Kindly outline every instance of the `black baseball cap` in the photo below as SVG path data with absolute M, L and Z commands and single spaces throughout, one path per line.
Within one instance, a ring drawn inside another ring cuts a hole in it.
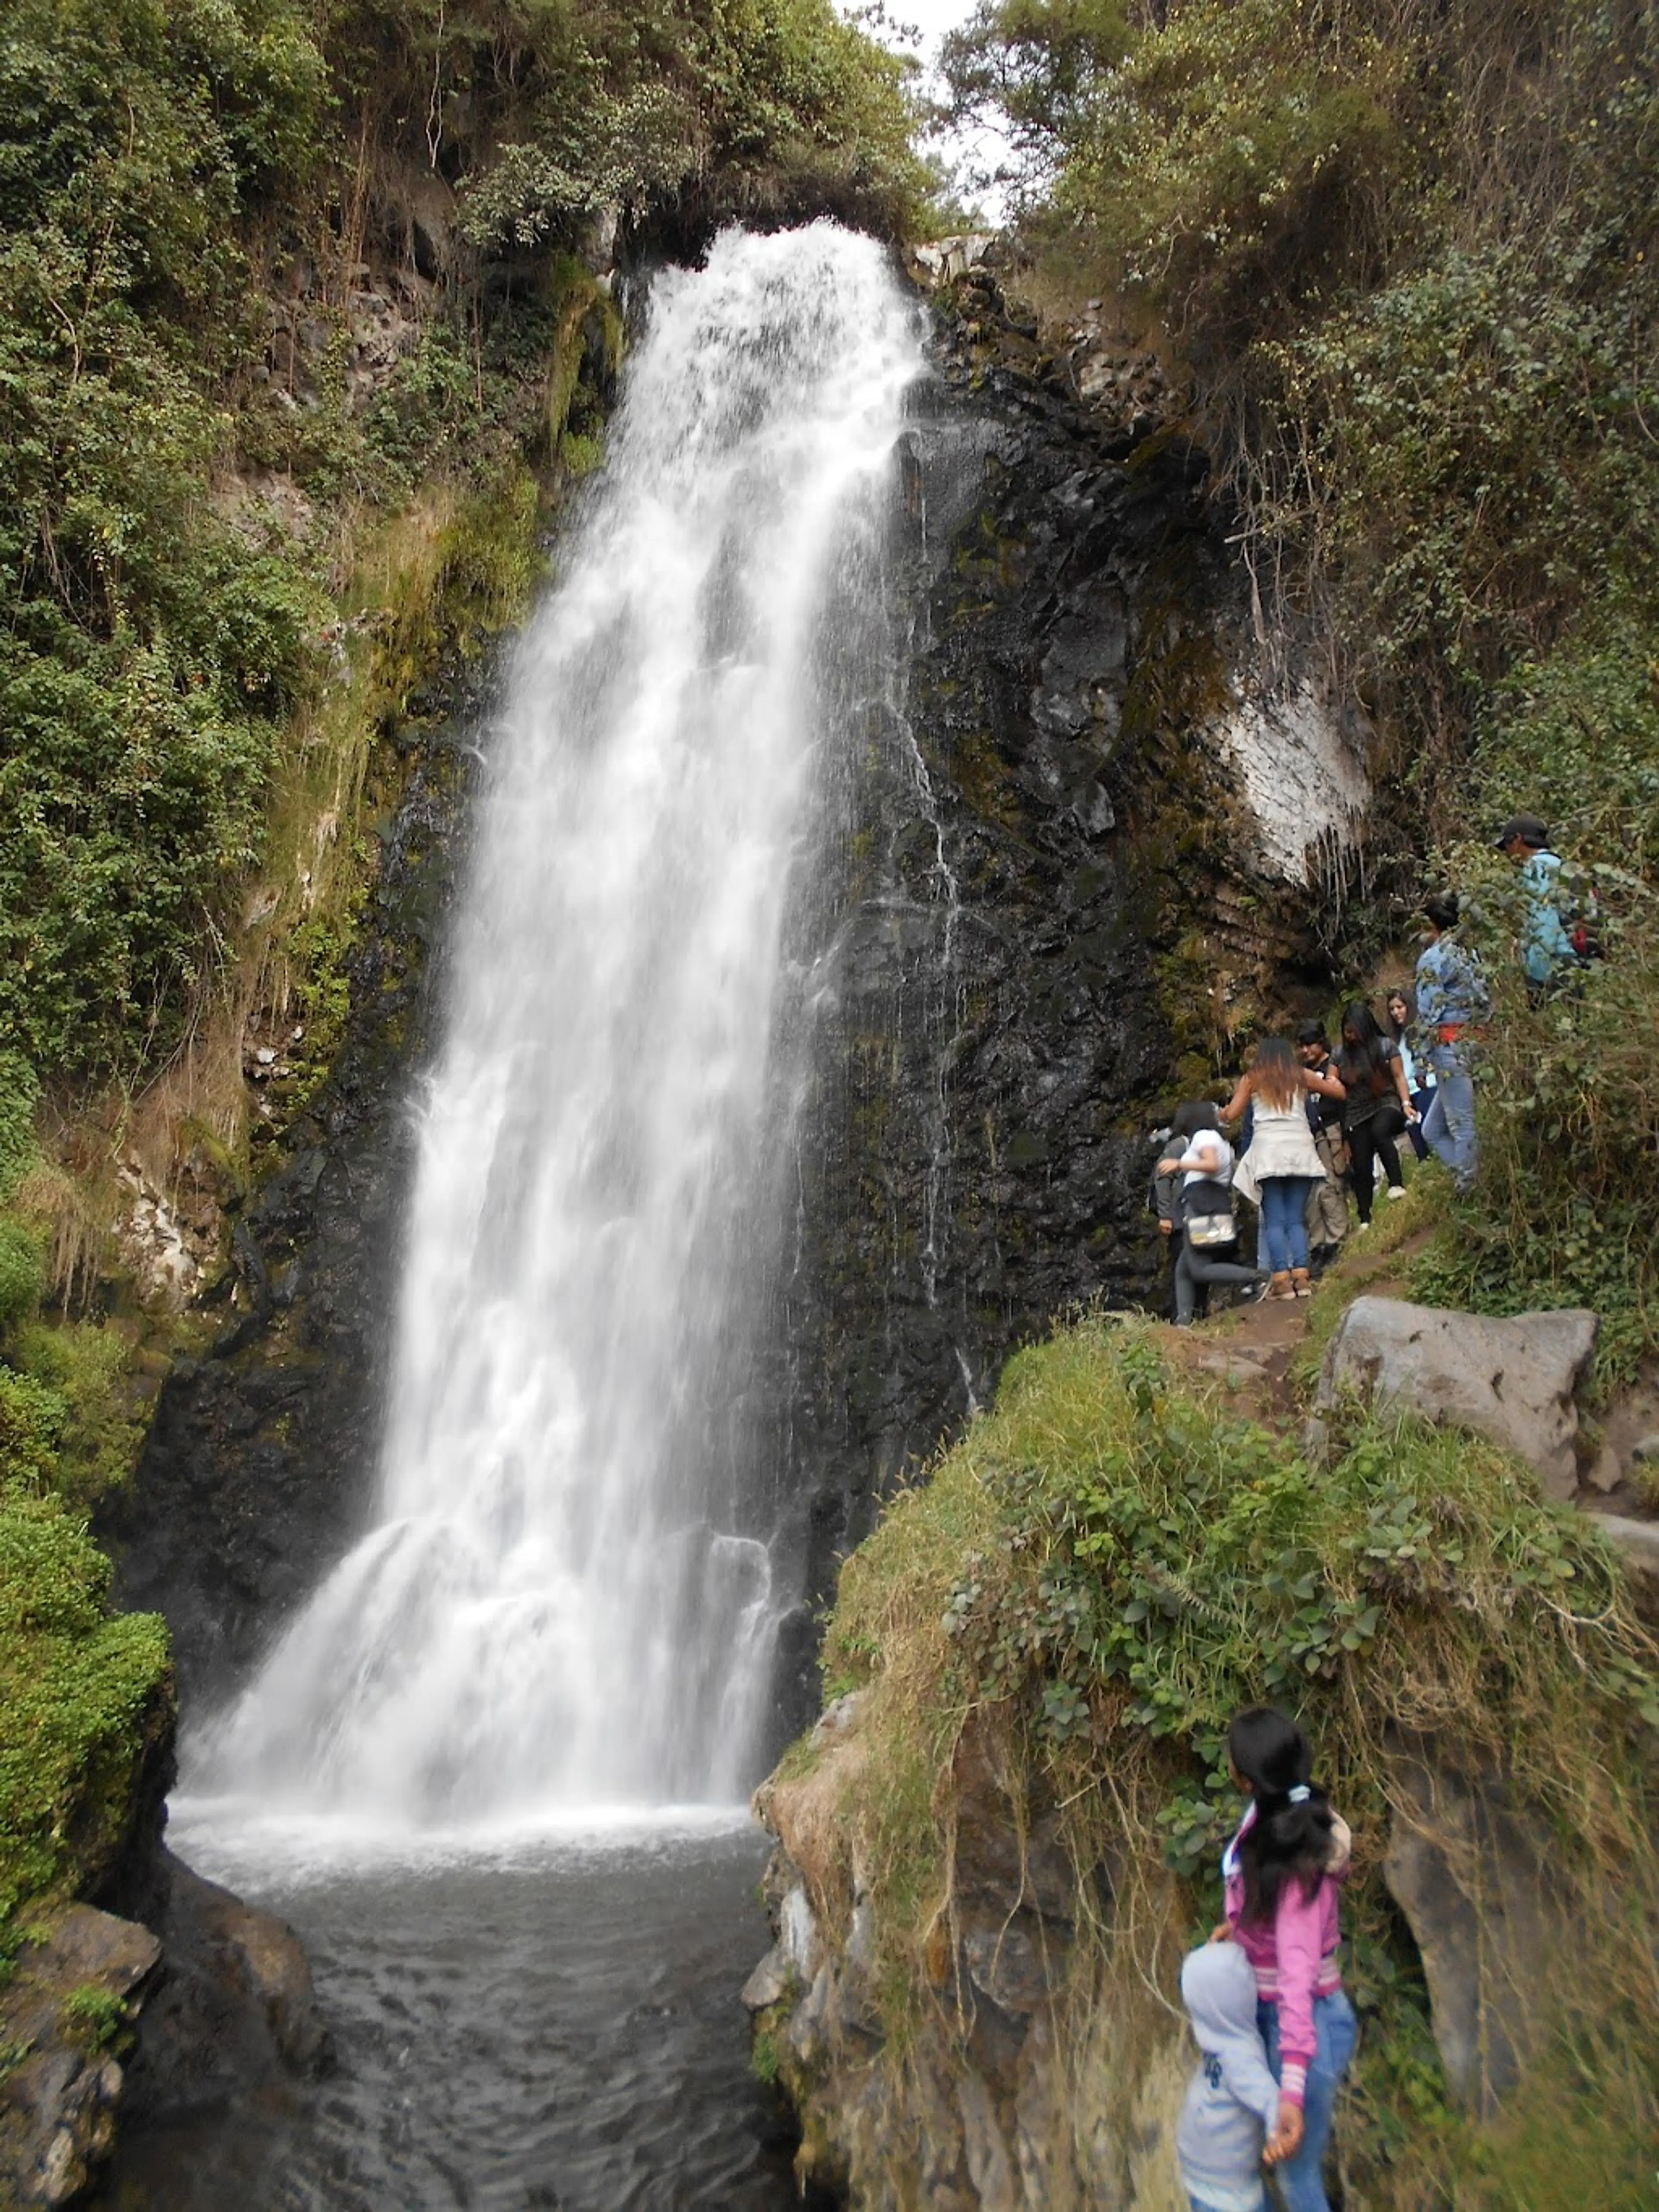
M 1547 846 L 1549 835 L 1546 823 L 1534 814 L 1519 813 L 1510 817 L 1498 832 L 1494 842 L 1497 849 L 1504 849 L 1517 838 L 1533 848 L 1542 849 Z

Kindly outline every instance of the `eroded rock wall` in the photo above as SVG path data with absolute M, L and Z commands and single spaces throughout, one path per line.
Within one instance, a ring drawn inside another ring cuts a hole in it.
M 891 560 L 902 684 L 864 704 L 866 744 L 845 809 L 847 858 L 840 924 L 816 969 L 817 1085 L 802 1151 L 796 1253 L 784 1286 L 779 1398 L 789 1407 L 780 1513 L 803 1546 L 807 1609 L 830 1591 L 837 1558 L 867 1531 L 884 1489 L 987 1398 L 1006 1354 L 1078 1302 L 1157 1302 L 1161 1264 L 1146 1205 L 1149 1131 L 1185 1085 L 1214 1082 L 1234 1036 L 1267 1004 L 1324 1008 L 1319 934 L 1328 870 L 1349 866 L 1366 733 L 1323 702 L 1310 678 L 1273 696 L 1241 575 L 1177 387 L 1091 318 L 1068 333 L 1009 303 L 986 240 L 961 240 L 920 258 L 933 308 L 933 374 L 915 392 Z M 1292 795 L 1303 843 L 1255 802 L 1261 789 Z M 798 1664 L 788 1718 L 811 1716 L 810 1670 Z M 813 1643 L 805 1608 L 790 1641 L 798 1662 Z

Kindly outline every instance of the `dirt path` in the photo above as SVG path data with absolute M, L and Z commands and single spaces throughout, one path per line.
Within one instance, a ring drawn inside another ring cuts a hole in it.
M 1340 1312 L 1358 1294 L 1404 1295 L 1410 1261 L 1428 1243 L 1434 1231 L 1425 1226 L 1386 1251 L 1367 1251 L 1359 1238 L 1323 1279 L 1311 1299 L 1268 1299 L 1236 1309 L 1184 1330 L 1169 1327 L 1162 1332 L 1170 1356 L 1196 1382 L 1212 1384 L 1237 1413 L 1282 1433 L 1299 1428 L 1305 1416 L 1304 1395 L 1296 1369 L 1311 1330 L 1328 1336 Z

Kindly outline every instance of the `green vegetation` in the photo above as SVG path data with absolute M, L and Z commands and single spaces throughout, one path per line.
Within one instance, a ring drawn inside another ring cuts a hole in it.
M 16 1495 L 37 1496 L 50 1489 L 83 1508 L 125 1477 L 132 1464 L 143 1430 L 131 1389 L 129 1341 L 116 1328 L 103 1321 L 64 1316 L 50 1325 L 40 1315 L 51 1271 L 46 1225 L 32 1196 L 45 1167 L 33 1133 L 39 1093 L 30 1065 L 15 1053 L 0 1053 L 0 1516 Z
M 755 2036 L 751 2048 L 750 2068 L 757 2080 L 769 2087 L 777 2081 L 782 2062 L 781 2051 L 775 2035 L 763 2028 Z
M 100 2051 L 118 2047 L 129 2026 L 128 2007 L 122 1998 L 94 1984 L 84 1984 L 72 1990 L 64 2001 L 62 2013 L 73 2034 L 90 2051 Z
M 1620 1568 L 1590 1521 L 1541 1503 L 1530 1471 L 1475 1440 L 1409 1424 L 1343 1420 L 1323 1466 L 1179 1384 L 1146 1328 L 1088 1320 L 1010 1363 L 995 1406 L 847 1562 L 824 1650 L 831 1689 L 865 1688 L 858 1735 L 868 1757 L 854 1797 L 836 1808 L 874 1903 L 878 1989 L 896 2064 L 939 1975 L 929 1952 L 951 1899 L 952 1763 L 965 1729 L 996 1747 L 981 1764 L 1005 1776 L 1018 1820 L 1055 1817 L 1079 1875 L 1079 2001 L 1090 2002 L 1097 1954 L 1124 1978 L 1171 1977 L 1178 1951 L 1215 1918 L 1218 1851 L 1236 1815 L 1220 1744 L 1231 1713 L 1265 1697 L 1299 1712 L 1317 1745 L 1317 1769 L 1356 1832 L 1356 1869 L 1347 1900 L 1351 1987 L 1367 2024 L 1342 2146 L 1350 2190 L 1387 2206 L 1557 2205 L 1574 2173 L 1599 2176 L 1586 2204 L 1628 2202 L 1609 2181 L 1645 2173 L 1658 2124 L 1653 1936 L 1659 1893 L 1650 1799 L 1659 1654 L 1633 1617 Z M 1421 1730 L 1465 1770 L 1504 1771 L 1516 1810 L 1547 1843 L 1552 1873 L 1582 1911 L 1583 1958 L 1514 2118 L 1480 2126 L 1452 2108 L 1438 2068 L 1419 1970 L 1381 1883 L 1396 1729 Z M 1115 1905 L 1084 1876 L 1107 1864 Z
M 599 217 L 649 224 L 688 204 L 690 227 L 746 207 L 770 215 L 833 206 L 894 228 L 916 206 L 926 179 L 908 150 L 909 118 L 898 65 L 818 0 L 746 0 L 709 15 L 660 0 L 630 7 L 482 0 L 15 0 L 0 52 L 0 422 L 12 496 L 0 534 L 0 571 L 10 613 L 0 646 L 0 1015 L 12 1040 L 54 1079 L 154 1068 L 191 1022 L 234 933 L 237 894 L 268 839 L 267 802 L 294 715 L 313 714 L 330 675 L 327 632 L 361 506 L 389 513 L 454 462 L 480 497 L 571 432 L 575 467 L 596 459 L 592 386 L 578 410 L 568 252 Z M 366 394 L 349 379 L 352 291 L 368 258 L 431 277 L 386 375 Z M 299 495 L 303 526 L 289 530 L 249 480 Z M 550 362 L 562 398 L 550 424 L 543 403 Z
M 72 1892 L 106 1867 L 130 1820 L 131 1778 L 171 1717 L 170 1665 L 166 1626 L 155 1616 L 111 1616 L 108 1601 L 110 1568 L 84 1527 L 84 1508 L 131 1469 L 141 1431 L 130 1392 L 127 1341 L 111 1326 L 89 1320 L 46 1327 L 36 1316 L 46 1271 L 43 1232 L 27 1204 L 27 1177 L 40 1165 L 32 1130 L 36 1095 L 31 1070 L 16 1054 L 0 1054 L 0 1956 L 9 1952 L 19 1905 Z
M 112 1615 L 108 1607 L 109 1566 L 74 1513 L 57 1498 L 25 1496 L 10 1488 L 0 1499 L 0 1702 L 7 1723 L 0 1746 L 0 1934 L 22 1905 L 72 1890 L 107 1867 L 131 1818 L 131 1788 L 138 1763 L 171 1715 L 171 1679 L 166 1626 L 154 1615 Z
M 1595 896 L 1603 954 L 1537 1004 L 1528 1001 L 1516 952 L 1525 914 L 1514 866 L 1480 843 L 1455 844 L 1436 857 L 1443 878 L 1458 883 L 1474 909 L 1464 934 L 1482 951 L 1495 1006 L 1476 1067 L 1482 1152 L 1477 1192 L 1454 1212 L 1413 1276 L 1421 1293 L 1494 1313 L 1586 1304 L 1602 1315 L 1597 1372 L 1605 1385 L 1627 1381 L 1659 1342 L 1659 1243 L 1650 1227 L 1659 1180 L 1659 1105 L 1650 1076 L 1659 1032 L 1659 678 L 1640 633 L 1620 623 L 1593 644 L 1577 640 L 1541 661 L 1526 663 L 1487 696 L 1477 730 L 1469 777 L 1478 820 L 1499 818 L 1516 792 L 1562 827 L 1557 841 Z
M 297 696 L 310 603 L 302 576 L 278 557 L 246 544 L 210 511 L 210 467 L 228 429 L 215 387 L 252 337 L 243 324 L 246 267 L 235 231 L 240 206 L 311 126 L 324 92 L 319 60 L 290 22 L 279 36 L 234 9 L 25 3 L 9 12 L 0 65 L 0 432 L 13 489 L 0 547 L 9 618 L 0 648 L 0 1019 L 40 1066 L 78 1074 L 142 1043 L 189 987 L 229 885 L 252 857 L 273 728 Z

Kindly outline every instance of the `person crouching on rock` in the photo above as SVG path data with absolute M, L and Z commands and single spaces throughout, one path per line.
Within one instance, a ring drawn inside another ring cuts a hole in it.
M 1267 2212 L 1260 2166 L 1284 2157 L 1295 2128 L 1287 2113 L 1282 2124 L 1279 2086 L 1269 2068 L 1257 2021 L 1258 2001 L 1255 1976 L 1240 1946 L 1231 1942 L 1212 1942 L 1189 1954 L 1182 1964 L 1180 1989 L 1201 2058 L 1183 2100 L 1176 2136 L 1177 2166 L 1193 2212 Z
M 1349 1832 L 1311 1778 L 1311 1753 L 1297 1723 L 1273 1708 L 1252 1708 L 1235 1717 L 1226 1739 L 1231 1779 L 1250 1802 L 1223 1860 L 1226 1919 L 1212 1941 L 1236 1941 L 1255 1972 L 1258 2025 L 1281 2096 L 1278 2183 L 1286 2212 L 1330 2212 L 1322 2171 L 1338 2088 L 1352 2056 L 1358 2027 L 1340 1975 L 1338 1884 L 1346 1877 L 1352 1848 Z
M 1260 1294 L 1267 1285 L 1266 1272 L 1240 1263 L 1231 1185 L 1234 1171 L 1234 1149 L 1220 1133 L 1216 1107 L 1209 1102 L 1194 1102 L 1180 1107 L 1171 1122 L 1170 1152 L 1157 1165 L 1159 1177 L 1181 1176 L 1180 1238 L 1175 1261 L 1176 1325 L 1191 1325 L 1200 1289 L 1217 1285 L 1247 1286 Z
M 1310 1092 L 1341 1097 L 1340 1082 L 1299 1065 L 1287 1040 L 1267 1037 L 1256 1047 L 1250 1065 L 1220 1115 L 1223 1121 L 1232 1121 L 1251 1108 L 1253 1131 L 1249 1151 L 1234 1182 L 1239 1191 L 1261 1208 L 1261 1255 L 1271 1271 L 1270 1295 L 1279 1297 L 1311 1294 L 1305 1212 L 1309 1194 L 1323 1178 L 1324 1170 L 1310 1127 L 1304 1103 Z

